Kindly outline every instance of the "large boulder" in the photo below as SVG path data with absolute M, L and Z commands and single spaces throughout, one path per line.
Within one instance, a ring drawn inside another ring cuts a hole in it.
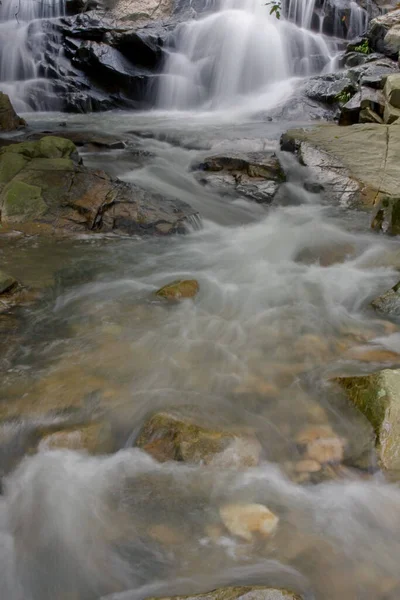
M 383 468 L 396 471 L 400 470 L 400 370 L 386 369 L 373 374 L 356 377 L 343 377 L 338 380 L 349 398 L 355 405 L 367 418 L 374 428 L 376 436 L 376 442 L 381 464 Z
M 5 131 L 10 131 L 22 128 L 26 126 L 26 122 L 16 114 L 10 101 L 9 97 L 5 93 L 0 92 L 0 132 Z
M 400 46 L 400 10 L 397 9 L 377 17 L 370 22 L 367 34 L 371 47 L 375 50 L 394 58 L 398 57 Z
M 136 445 L 149 453 L 160 462 L 171 460 L 188 462 L 194 464 L 203 464 L 215 467 L 230 468 L 242 468 L 258 465 L 262 447 L 254 436 L 241 433 L 213 429 L 199 424 L 190 412 L 186 415 L 184 408 L 155 413 L 143 424 L 136 441 Z
M 272 201 L 280 185 L 285 179 L 285 175 L 278 159 L 274 154 L 263 152 L 252 152 L 244 154 L 217 155 L 205 158 L 202 163 L 195 166 L 198 171 L 196 177 L 202 184 L 225 195 L 236 197 L 242 196 L 260 203 Z
M 325 124 L 312 127 L 288 131 L 281 139 L 281 149 L 296 153 L 302 163 L 310 168 L 316 181 L 323 187 L 328 198 L 345 206 L 375 206 L 385 198 L 396 198 L 398 194 L 398 184 L 400 180 L 400 168 L 398 160 L 400 149 L 400 127 L 374 124 L 355 124 L 349 129 L 330 124 Z
M 166 18 L 172 15 L 174 7 L 174 0 L 114 0 L 114 5 L 112 9 L 112 15 L 116 18 L 123 20 L 146 21 Z
M 301 600 L 300 596 L 292 592 L 282 589 L 271 588 L 258 586 L 236 587 L 220 588 L 207 593 L 200 594 L 189 596 L 178 596 L 158 599 L 159 600 Z M 154 598 L 149 599 L 150 600 L 158 600 Z
M 75 145 L 69 140 L 49 136 L 37 141 L 30 141 L 6 146 L 0 150 L 0 205 L 2 226 L 12 228 L 16 226 L 20 228 L 27 224 L 36 224 L 42 232 L 62 231 L 71 233 L 87 231 L 116 232 L 127 234 L 141 234 L 152 233 L 165 234 L 185 231 L 185 221 L 196 214 L 187 204 L 147 192 L 137 187 L 112 178 L 103 172 L 86 168 L 81 164 Z

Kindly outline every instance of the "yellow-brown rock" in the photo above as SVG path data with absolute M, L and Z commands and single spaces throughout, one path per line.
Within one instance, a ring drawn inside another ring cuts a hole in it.
M 199 289 L 199 285 L 197 280 L 177 280 L 160 288 L 156 293 L 157 297 L 162 298 L 169 300 L 180 300 L 189 298 L 193 298 L 198 293 Z
M 254 534 L 258 534 L 264 537 L 268 537 L 272 535 L 277 528 L 280 519 L 265 506 L 260 504 L 250 504 L 228 504 L 221 507 L 219 512 L 222 522 L 230 533 L 249 542 L 253 541 Z

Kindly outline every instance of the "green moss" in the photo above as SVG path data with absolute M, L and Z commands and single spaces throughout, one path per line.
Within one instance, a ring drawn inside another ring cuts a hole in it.
M 5 154 L 21 154 L 26 157 L 31 159 L 36 158 L 69 158 L 76 150 L 75 145 L 69 140 L 62 138 L 50 136 L 46 136 L 38 141 L 28 141 L 16 144 L 12 144 L 2 149 L 0 153 L 0 157 Z
M 47 207 L 42 198 L 41 193 L 41 187 L 30 185 L 20 181 L 12 181 L 4 190 L 2 196 L 3 200 L 2 207 L 2 217 L 5 222 L 22 222 L 36 218 L 40 216 L 46 212 Z
M 74 171 L 74 165 L 71 159 L 67 158 L 37 158 L 30 161 L 28 167 L 29 170 L 42 171 Z
M 6 153 L 0 156 L 0 184 L 4 184 L 10 182 L 26 165 L 30 160 L 20 154 L 12 153 Z

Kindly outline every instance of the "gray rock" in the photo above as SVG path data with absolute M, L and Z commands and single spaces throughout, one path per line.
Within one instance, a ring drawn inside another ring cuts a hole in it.
M 389 125 L 397 121 L 400 117 L 400 109 L 393 107 L 388 101 L 385 105 L 384 113 L 383 118 L 385 123 Z
M 400 282 L 392 288 L 371 302 L 371 305 L 378 311 L 384 314 L 395 316 L 400 316 Z
M 370 109 L 381 118 L 383 115 L 385 107 L 385 98 L 381 91 L 367 87 L 362 87 L 358 93 L 353 96 L 353 98 L 342 107 L 339 122 L 340 125 L 351 125 L 359 122 L 360 118 L 360 112 L 365 109 Z M 371 122 L 380 122 L 374 120 Z
M 384 88 L 384 94 L 389 104 L 390 104 L 395 108 L 400 109 L 400 74 L 392 74 L 387 77 Z
M 307 97 L 311 99 L 330 104 L 338 102 L 338 98 L 345 93 L 353 94 L 357 91 L 356 82 L 347 72 L 335 73 L 311 78 L 307 83 L 304 90 Z
M 359 122 L 362 123 L 372 123 L 383 124 L 384 122 L 381 116 L 378 115 L 375 111 L 368 107 L 361 110 L 359 116 Z
M 189 596 L 178 596 L 159 599 L 158 600 L 301 600 L 300 596 L 284 589 L 277 589 L 258 586 L 254 586 L 250 587 L 242 587 L 220 588 L 207 593 L 200 594 Z M 156 600 L 155 598 L 147 600 Z
M 5 131 L 10 131 L 22 128 L 26 126 L 26 122 L 16 114 L 9 98 L 6 94 L 0 92 L 0 132 Z
M 378 17 L 372 20 L 369 25 L 367 36 L 373 49 L 386 55 L 396 58 L 398 57 L 399 46 L 397 29 L 391 35 L 390 31 L 395 27 L 400 26 L 400 10 L 394 10 Z

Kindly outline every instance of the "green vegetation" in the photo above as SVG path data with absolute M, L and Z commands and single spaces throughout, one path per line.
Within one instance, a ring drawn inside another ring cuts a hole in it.
M 266 3 L 266 6 L 271 6 L 270 13 L 271 14 L 275 14 L 276 18 L 280 20 L 282 6 L 280 1 L 278 0 L 273 0 L 271 1 Z
M 352 96 L 351 92 L 344 90 L 337 94 L 336 96 L 336 100 L 341 104 L 345 104 L 350 100 Z
M 371 50 L 369 46 L 369 42 L 366 38 L 362 43 L 354 48 L 354 51 L 359 52 L 365 54 L 370 54 L 371 52 Z

